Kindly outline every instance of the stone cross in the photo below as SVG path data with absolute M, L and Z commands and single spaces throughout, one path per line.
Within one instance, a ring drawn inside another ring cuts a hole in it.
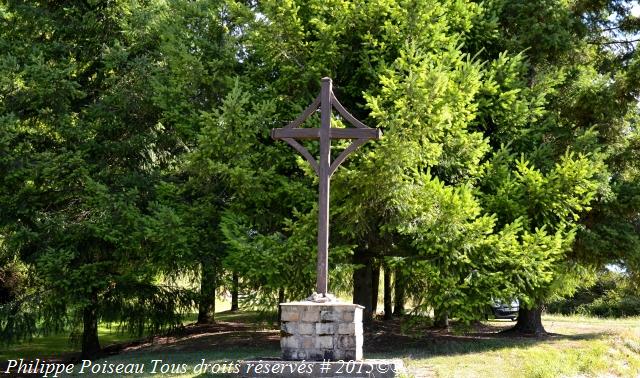
M 328 273 L 329 212 L 330 178 L 347 156 L 370 139 L 381 139 L 382 133 L 380 129 L 368 127 L 354 117 L 342 106 L 333 93 L 331 79 L 326 77 L 322 79 L 321 93 L 311 105 L 307 107 L 301 115 L 285 127 L 272 129 L 271 137 L 277 140 L 282 139 L 297 150 L 309 163 L 319 177 L 318 247 L 316 292 L 327 299 Z M 332 139 L 354 139 L 350 146 L 340 153 L 335 160 L 331 162 L 331 143 Z M 297 140 L 320 140 L 320 156 L 319 163 Z M 355 127 L 355 129 L 331 128 L 332 107 L 336 109 L 341 116 Z M 300 128 L 303 122 L 320 107 L 321 117 L 321 128 Z

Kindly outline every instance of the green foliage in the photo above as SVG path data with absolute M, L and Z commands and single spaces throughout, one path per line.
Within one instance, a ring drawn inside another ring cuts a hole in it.
M 350 290 L 354 251 L 402 270 L 418 311 L 432 310 L 471 321 L 492 298 L 519 297 L 527 308 L 576 291 L 602 263 L 623 263 L 632 275 L 640 273 L 640 184 L 638 114 L 640 62 L 633 44 L 618 41 L 639 29 L 626 1 L 523 1 L 301 0 L 246 2 L 221 0 L 212 2 L 42 3 L 8 2 L 0 7 L 0 258 L 12 264 L 0 270 L 0 328 L 6 341 L 46 330 L 78 330 L 83 316 L 119 321 L 130 331 L 154 331 L 179 324 L 178 314 L 209 299 L 231 271 L 241 275 L 241 289 L 252 304 L 270 307 L 281 293 L 294 300 L 307 296 L 315 276 L 315 173 L 287 145 L 270 140 L 269 129 L 286 125 L 317 96 L 322 76 L 332 76 L 337 97 L 356 117 L 383 130 L 384 139 L 360 148 L 335 174 L 332 181 L 331 290 Z M 174 285 L 182 277 L 200 281 L 200 296 Z M 304 142 L 312 154 L 318 150 L 317 142 Z M 305 126 L 317 126 L 320 117 L 313 115 Z M 347 126 L 337 116 L 335 126 Z M 336 152 L 348 144 L 335 143 Z M 609 305 L 618 298 L 601 299 Z
M 157 4 L 71 4 L 65 7 L 41 3 L 9 3 L 0 23 L 0 39 L 3 45 L 0 65 L 3 69 L 0 139 L 2 147 L 0 193 L 0 226 L 7 251 L 30 267 L 31 289 L 15 300 L 1 316 L 6 341 L 38 331 L 69 329 L 97 322 L 100 317 L 120 314 L 119 319 L 141 329 L 148 325 L 155 329 L 176 324 L 175 311 L 184 311 L 186 302 L 177 293 L 156 287 L 158 267 L 151 262 L 152 251 L 145 246 L 144 224 L 159 176 L 158 171 L 168 163 L 167 151 L 175 141 L 157 117 L 158 110 L 151 101 L 153 88 L 148 78 L 157 72 L 155 38 L 151 30 L 143 28 L 161 11 Z M 135 310 L 146 314 L 133 320 Z M 95 350 L 98 342 L 82 346 Z M 85 328 L 83 339 L 92 332 Z
M 497 152 L 492 161 L 487 166 L 483 199 L 487 210 L 498 215 L 500 219 L 509 222 L 522 218 L 527 228 L 547 227 L 553 231 L 573 225 L 579 218 L 582 213 L 589 209 L 588 205 L 592 200 L 597 187 L 594 177 L 599 168 L 584 156 L 568 153 L 561 157 L 559 162 L 546 174 L 537 169 L 522 157 L 518 161 L 504 149 Z M 511 169 L 510 164 L 515 165 Z
M 609 271 L 604 271 L 597 274 L 597 279 L 592 286 L 586 287 L 579 290 L 572 296 L 549 304 L 548 311 L 553 313 L 572 314 L 576 313 L 578 314 L 602 317 L 613 317 L 617 318 L 621 317 L 636 316 L 640 315 L 640 297 L 637 286 L 631 276 L 627 272 Z
M 308 259 L 297 259 L 301 251 L 313 252 L 301 244 L 312 245 L 314 232 L 292 236 L 294 227 L 289 219 L 291 212 L 295 212 L 295 206 L 305 199 L 309 189 L 279 173 L 279 166 L 275 148 L 264 143 L 273 122 L 275 109 L 273 99 L 262 100 L 249 92 L 250 87 L 236 79 L 236 84 L 222 102 L 221 106 L 212 112 L 201 112 L 202 130 L 197 148 L 187 158 L 186 171 L 191 175 L 187 187 L 192 190 L 196 199 L 190 210 L 195 220 L 210 219 L 199 228 L 215 235 L 207 239 L 214 243 L 213 248 L 223 248 L 225 252 L 219 255 L 220 261 L 227 270 L 237 272 L 243 278 L 243 287 L 254 294 L 245 298 L 256 300 L 263 293 L 268 299 L 282 287 L 299 294 L 301 286 L 310 283 L 308 271 L 304 268 L 314 263 L 311 255 Z M 303 230 L 309 232 L 315 223 L 306 223 Z
M 312 2 L 259 3 L 260 18 L 251 21 L 245 35 L 247 71 L 252 80 L 270 83 L 261 87 L 263 96 L 276 99 L 277 118 L 287 122 L 315 96 L 317 77 L 331 74 L 338 96 L 358 117 L 383 129 L 385 137 L 351 157 L 333 178 L 332 211 L 333 227 L 332 246 L 360 246 L 370 255 L 404 267 L 413 280 L 415 300 L 433 308 L 452 302 L 445 310 L 467 318 L 493 296 L 521 296 L 524 304 L 534 304 L 549 296 L 572 292 L 587 273 L 573 249 L 577 233 L 583 235 L 580 222 L 596 200 L 609 193 L 607 159 L 609 153 L 602 143 L 621 130 L 631 102 L 607 103 L 620 89 L 610 85 L 610 73 L 601 69 L 597 46 L 586 47 L 587 28 L 576 5 L 560 1 L 526 2 L 396 2 Z M 232 239 L 245 240 L 254 223 L 235 219 L 230 225 L 243 224 Z M 485 258 L 487 249 L 500 264 Z M 272 234 L 268 241 L 280 238 Z
M 496 54 L 506 51 L 516 52 L 525 51 L 534 65 L 540 65 L 561 62 L 566 59 L 571 59 L 570 52 L 579 51 L 575 44 L 584 33 L 584 26 L 572 7 L 572 2 L 563 0 L 544 0 L 532 2 L 523 0 L 509 1 L 498 0 L 486 2 L 486 7 L 497 14 L 499 24 L 497 28 L 501 31 L 497 41 L 493 41 L 490 52 Z

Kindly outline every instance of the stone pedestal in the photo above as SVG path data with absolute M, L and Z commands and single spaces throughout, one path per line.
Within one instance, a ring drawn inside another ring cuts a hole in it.
M 353 304 L 337 302 L 318 303 L 310 301 L 281 303 L 281 347 L 283 360 L 332 361 L 342 360 L 347 361 L 352 360 L 357 361 L 362 359 L 363 332 L 362 317 L 363 306 Z

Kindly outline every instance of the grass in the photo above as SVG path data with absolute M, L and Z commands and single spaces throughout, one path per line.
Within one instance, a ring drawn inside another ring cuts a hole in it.
M 496 338 L 485 340 L 477 340 L 471 343 L 449 343 L 441 348 L 434 347 L 402 351 L 405 355 L 403 359 L 408 368 L 419 376 L 454 377 L 509 377 L 513 376 L 534 377 L 568 377 L 603 376 L 632 377 L 640 375 L 640 318 L 614 319 L 604 319 L 569 316 L 544 316 L 543 322 L 548 332 L 559 334 L 543 340 L 531 338 Z
M 53 357 L 78 351 L 77 345 L 70 340 L 68 333 L 63 334 L 52 334 L 45 336 L 37 336 L 31 339 L 18 344 L 8 346 L 0 345 L 0 362 L 8 359 L 46 357 Z M 133 340 L 137 338 L 135 335 L 119 332 L 116 328 L 106 324 L 101 324 L 98 329 L 99 339 L 102 346 Z
M 0 344 L 0 363 L 6 360 L 22 358 L 27 359 L 49 357 L 55 357 L 75 352 L 79 352 L 79 346 L 71 340 L 68 333 L 62 333 L 34 337 L 21 343 L 15 344 L 8 346 Z M 101 346 L 104 347 L 114 344 L 137 340 L 139 336 L 128 333 L 119 331 L 115 325 L 104 323 L 99 325 L 98 333 Z M 220 320 L 247 322 L 264 321 L 260 315 L 256 313 L 228 313 L 230 306 L 230 302 L 226 301 L 216 301 L 217 318 Z M 196 322 L 197 314 L 193 313 L 185 317 L 184 324 Z
M 520 337 L 516 338 L 491 335 L 465 337 L 455 332 L 453 337 L 434 338 L 412 337 L 410 342 L 399 342 L 380 352 L 366 352 L 366 358 L 401 358 L 408 369 L 408 376 L 423 377 L 587 377 L 609 376 L 626 377 L 640 375 L 640 318 L 604 319 L 587 317 L 550 315 L 543 317 L 544 326 L 554 335 L 544 339 Z M 209 345 L 196 335 L 186 343 L 153 345 L 95 361 L 93 365 L 115 364 L 144 364 L 144 374 L 135 376 L 173 377 L 220 376 L 194 373 L 194 369 L 203 361 L 223 365 L 239 359 L 267 357 L 277 357 L 279 353 L 278 343 L 262 344 L 253 344 L 229 342 Z M 0 363 L 6 358 L 41 356 L 45 353 L 71 351 L 65 336 L 50 336 L 12 347 L 9 351 L 0 351 Z M 227 313 L 218 313 L 218 319 L 253 324 L 265 320 L 255 313 Z M 126 335 L 119 334 L 112 329 L 100 328 L 102 344 L 124 340 Z M 505 321 L 488 321 L 485 325 L 497 327 L 513 324 Z M 259 334 L 261 328 L 269 326 L 264 322 L 254 327 L 249 333 Z M 198 348 L 190 348 L 189 342 L 200 343 Z M 219 335 L 218 341 L 233 336 Z M 163 360 L 155 363 L 156 370 L 153 374 L 154 360 Z

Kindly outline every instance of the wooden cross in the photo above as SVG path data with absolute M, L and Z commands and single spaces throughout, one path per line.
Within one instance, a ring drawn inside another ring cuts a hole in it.
M 306 108 L 301 115 L 285 127 L 272 129 L 271 137 L 277 140 L 282 139 L 297 150 L 309 163 L 319 177 L 318 247 L 316 292 L 323 297 L 327 297 L 328 275 L 329 210 L 330 178 L 347 156 L 370 139 L 381 139 L 382 133 L 380 129 L 368 127 L 354 117 L 342 106 L 333 93 L 331 79 L 326 77 L 322 79 L 321 93 L 310 106 Z M 331 143 L 332 139 L 355 139 L 346 149 L 339 154 L 335 160 L 331 162 Z M 356 129 L 331 128 L 331 120 L 332 108 L 336 109 L 341 116 L 353 125 Z M 320 156 L 319 163 L 297 140 L 320 140 Z M 320 107 L 321 115 L 321 128 L 300 128 L 301 124 Z

